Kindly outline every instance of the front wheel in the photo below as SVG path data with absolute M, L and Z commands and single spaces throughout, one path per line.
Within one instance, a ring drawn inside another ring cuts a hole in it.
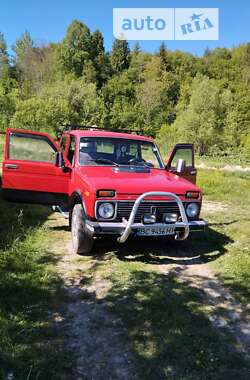
M 85 254 L 90 253 L 93 247 L 94 241 L 94 240 L 89 231 L 87 230 L 85 221 L 86 217 L 83 208 L 81 204 L 76 204 L 73 209 L 72 214 L 71 224 L 71 228 L 72 244 L 74 253 L 79 254 Z

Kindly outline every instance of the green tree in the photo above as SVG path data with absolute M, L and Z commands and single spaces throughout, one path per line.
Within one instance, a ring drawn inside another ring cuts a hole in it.
M 162 42 L 159 49 L 158 55 L 160 58 L 160 60 L 163 70 L 167 70 L 165 71 L 171 70 L 171 64 L 170 60 L 168 56 L 168 52 L 164 42 Z
M 9 76 L 9 59 L 8 55 L 6 42 L 3 34 L 1 32 L 0 35 L 0 80 L 5 78 Z
M 194 79 L 192 84 L 190 102 L 186 109 L 179 113 L 174 124 L 174 127 L 179 137 L 184 140 L 192 142 L 195 144 L 197 152 L 202 155 L 209 153 L 212 146 L 221 146 L 223 129 L 219 119 L 220 109 L 220 89 L 214 80 L 212 80 L 205 76 L 197 75 Z
M 66 72 L 72 73 L 79 77 L 82 75 L 84 67 L 85 62 L 91 59 L 92 48 L 91 45 L 91 34 L 89 29 L 86 25 L 79 21 L 75 20 L 70 24 L 67 30 L 66 36 L 61 43 L 58 48 L 58 59 L 62 69 Z
M 11 93 L 6 94 L 6 89 L 2 86 L 0 86 L 0 131 L 5 131 L 5 130 L 9 125 L 11 119 L 15 111 L 16 103 L 16 95 L 14 91 Z
M 20 38 L 17 39 L 14 46 L 12 48 L 15 54 L 15 63 L 18 68 L 22 70 L 23 69 L 23 65 L 27 54 L 34 45 L 34 43 L 29 32 L 27 31 L 25 31 Z
M 18 100 L 16 107 L 16 111 L 12 118 L 10 122 L 10 126 L 16 128 L 24 128 L 31 129 L 37 131 L 48 131 L 50 132 L 58 130 L 63 124 L 69 122 L 69 110 L 68 105 L 65 99 L 59 98 L 48 98 L 46 99 L 38 97 L 34 97 L 24 100 Z
M 105 52 L 103 34 L 98 30 L 91 35 L 91 48 L 92 46 L 91 56 L 92 64 L 96 74 L 95 79 L 95 84 L 96 82 L 98 88 L 102 87 L 102 86 L 107 80 L 110 76 L 111 72 L 111 68 L 109 60 L 109 56 Z
M 130 51 L 127 40 L 122 40 L 116 39 L 113 44 L 112 49 L 110 60 L 111 60 L 111 65 L 114 72 L 114 73 L 118 73 L 128 68 L 129 67 L 130 59 Z

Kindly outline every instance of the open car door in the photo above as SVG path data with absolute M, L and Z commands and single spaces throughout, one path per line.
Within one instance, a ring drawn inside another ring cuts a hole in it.
M 3 194 L 6 199 L 19 202 L 44 204 L 53 205 L 62 205 L 66 203 L 68 198 L 68 190 L 70 175 L 70 170 L 66 171 L 55 162 L 60 148 L 50 135 L 44 133 L 11 129 L 7 129 L 6 133 L 5 154 L 3 165 L 3 175 L 2 182 Z
M 181 177 L 186 179 L 191 182 L 195 184 L 196 180 L 197 171 L 195 167 L 194 158 L 194 148 L 193 144 L 176 144 L 174 148 L 170 154 L 169 158 L 167 162 L 166 169 L 170 172 L 174 173 Z

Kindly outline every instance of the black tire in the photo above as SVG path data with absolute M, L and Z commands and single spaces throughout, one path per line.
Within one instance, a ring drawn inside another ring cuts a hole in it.
M 86 254 L 90 253 L 93 247 L 94 241 L 94 240 L 89 231 L 87 230 L 85 222 L 86 218 L 83 208 L 81 204 L 76 204 L 73 209 L 71 219 L 71 230 L 72 244 L 74 253 L 79 254 Z

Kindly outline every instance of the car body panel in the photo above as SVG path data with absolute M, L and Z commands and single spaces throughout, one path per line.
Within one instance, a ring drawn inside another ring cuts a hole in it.
M 160 169 L 152 168 L 146 173 L 122 172 L 116 171 L 114 166 L 101 165 L 85 166 L 80 166 L 77 160 L 77 153 L 71 164 L 67 159 L 67 155 L 69 147 L 69 136 L 74 136 L 76 139 L 76 149 L 77 151 L 80 137 L 109 137 L 121 139 L 132 139 L 153 142 L 152 138 L 125 133 L 91 130 L 64 132 L 61 139 L 61 147 L 50 135 L 45 133 L 22 130 L 8 129 L 6 133 L 5 159 L 3 165 L 3 180 L 2 184 L 3 190 L 10 195 L 12 191 L 14 200 L 19 200 L 23 197 L 24 201 L 32 203 L 45 203 L 50 204 L 57 201 L 59 205 L 63 198 L 65 203 L 75 193 L 80 194 L 86 210 L 86 213 L 90 219 L 95 219 L 95 209 L 96 193 L 98 189 L 111 189 L 116 191 L 116 196 L 112 200 L 134 200 L 143 193 L 153 191 L 161 191 L 174 193 L 179 196 L 182 201 L 186 200 L 185 195 L 187 191 L 191 191 L 202 192 L 197 186 L 168 169 Z M 63 149 L 65 164 L 65 168 L 57 167 L 54 163 L 36 162 L 25 160 L 14 160 L 9 158 L 9 137 L 13 133 L 18 133 L 36 136 L 44 136 L 54 148 L 55 152 L 59 152 Z M 189 143 L 184 146 L 189 146 L 193 152 L 193 147 Z M 9 165 L 16 165 L 16 168 L 7 167 Z M 65 144 L 63 147 L 62 140 L 65 137 Z M 201 195 L 198 201 L 201 202 Z M 152 199 L 158 199 L 156 196 Z

